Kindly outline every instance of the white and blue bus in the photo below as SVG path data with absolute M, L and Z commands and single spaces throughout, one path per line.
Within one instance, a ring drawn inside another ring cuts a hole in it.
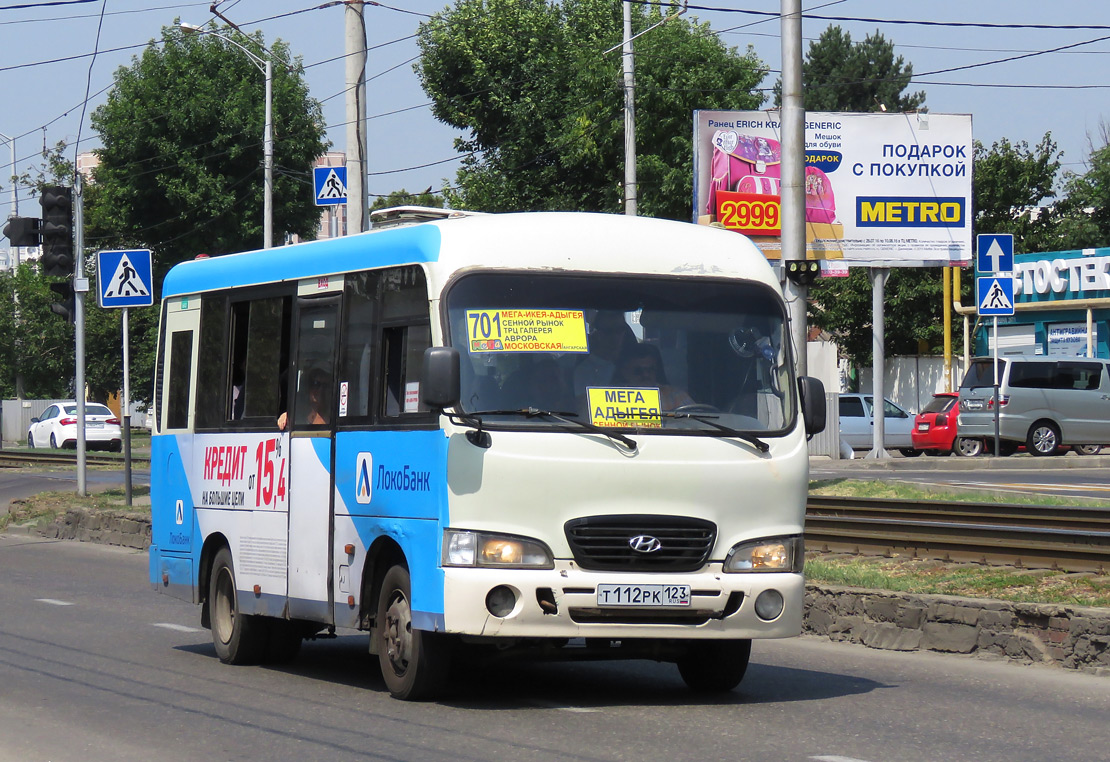
M 674 222 L 582 212 L 452 216 L 348 237 L 185 262 L 171 269 L 164 282 L 154 400 L 150 582 L 162 592 L 200 605 L 220 659 L 231 664 L 289 660 L 305 639 L 343 629 L 365 630 L 389 691 L 400 699 L 429 698 L 443 686 L 452 659 L 491 653 L 673 661 L 693 689 L 728 690 L 743 678 L 753 639 L 790 637 L 800 633 L 803 601 L 803 529 L 808 477 L 807 437 L 824 427 L 824 393 L 818 380 L 796 377 L 784 303 L 773 269 L 750 241 L 734 232 Z

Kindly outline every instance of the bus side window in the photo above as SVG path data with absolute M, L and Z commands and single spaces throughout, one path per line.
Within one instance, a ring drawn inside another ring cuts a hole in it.
M 372 409 L 371 405 L 374 359 L 376 352 L 374 337 L 377 309 L 377 275 L 371 272 L 363 272 L 347 276 L 345 280 L 344 315 L 343 320 L 339 380 L 342 389 L 346 390 L 347 408 L 339 408 L 340 419 L 347 418 L 349 423 L 366 422 Z
M 424 350 L 431 346 L 431 330 L 429 324 L 429 302 L 424 271 L 418 267 L 408 266 L 387 269 L 380 272 L 381 334 L 380 382 L 381 398 L 378 409 L 380 417 L 389 418 L 429 412 L 418 402 Z
M 203 390 L 203 394 L 198 394 L 196 400 L 195 429 L 218 429 L 233 416 L 226 414 L 225 407 L 228 348 L 226 339 L 227 325 L 227 306 L 225 296 L 205 296 L 202 300 L 198 358 L 198 389 Z
M 286 410 L 290 357 L 291 298 L 279 296 L 232 304 L 231 313 L 231 350 L 228 397 L 228 417 L 248 419 L 266 419 L 275 423 L 278 415 Z
M 431 346 L 430 326 L 418 325 L 389 327 L 383 330 L 383 416 L 390 417 L 426 411 L 419 403 L 419 389 L 424 350 Z
M 189 402 L 191 391 L 191 365 L 193 341 L 193 331 L 176 331 L 171 335 L 166 396 L 166 429 L 184 429 L 188 427 L 189 411 Z

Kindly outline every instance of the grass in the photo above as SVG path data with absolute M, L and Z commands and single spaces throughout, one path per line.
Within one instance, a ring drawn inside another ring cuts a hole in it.
M 906 482 L 867 480 L 838 479 L 811 480 L 809 491 L 811 495 L 882 498 L 912 500 L 945 500 L 997 504 L 1107 507 L 1109 500 L 1096 498 L 1064 497 L 1036 494 L 1000 493 L 986 490 L 961 492 L 942 489 L 926 489 Z
M 1103 575 L 1063 574 L 1045 570 L 1020 570 L 1008 567 L 949 564 L 917 559 L 831 556 L 807 559 L 805 570 L 807 581 L 825 584 L 923 594 L 939 594 L 1033 603 L 1051 603 L 1110 608 L 1110 577 Z
M 149 505 L 133 506 L 129 509 L 125 506 L 125 490 L 121 487 L 109 489 L 82 497 L 71 491 L 44 492 L 24 499 L 13 500 L 9 508 L 9 513 L 0 517 L 0 532 L 12 524 L 25 524 L 33 522 L 37 525 L 49 524 L 58 516 L 73 508 L 83 508 L 91 512 L 128 510 L 149 515 Z M 132 489 L 133 499 L 149 495 L 149 487 L 136 485 Z
M 941 594 L 1019 602 L 1048 603 L 1101 607 L 1110 607 L 1110 575 L 1068 574 L 1045 570 L 1032 570 L 895 557 L 846 556 L 834 555 L 808 557 L 805 570 L 807 580 L 815 583 L 923 594 Z M 1000 494 L 984 491 L 953 492 L 924 489 L 904 482 L 868 480 L 833 479 L 810 482 L 810 494 L 819 495 L 919 500 L 938 499 L 984 503 L 1003 503 L 1027 505 L 1076 505 L 1107 506 L 1107 501 L 1098 499 L 1066 498 L 1044 495 Z

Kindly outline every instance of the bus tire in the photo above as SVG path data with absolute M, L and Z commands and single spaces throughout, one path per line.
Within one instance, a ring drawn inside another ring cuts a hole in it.
M 699 692 L 725 692 L 734 689 L 743 679 L 750 659 L 751 639 L 743 640 L 725 640 L 703 641 L 691 644 L 687 652 L 677 660 L 677 664 L 681 677 L 690 689 Z
M 259 663 L 265 654 L 268 638 L 267 623 L 262 617 L 243 615 L 239 609 L 231 551 L 225 547 L 216 554 L 211 571 L 208 601 L 210 621 L 215 649 L 220 660 L 225 663 L 239 665 Z
M 412 625 L 411 598 L 411 583 L 408 569 L 402 565 L 394 565 L 386 572 L 380 589 L 373 637 L 378 638 L 377 650 L 381 672 L 387 688 L 394 698 L 413 701 L 434 699 L 446 683 L 450 665 L 450 644 L 445 635 L 414 629 Z

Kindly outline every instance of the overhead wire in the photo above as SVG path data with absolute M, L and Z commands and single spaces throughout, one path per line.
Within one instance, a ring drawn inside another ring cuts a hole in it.
M 882 22 L 897 23 L 919 23 L 936 26 L 981 26 L 989 28 L 1084 29 L 1110 28 L 1100 25 L 1053 25 L 1031 24 L 981 24 L 974 22 L 914 22 L 903 20 L 872 19 L 861 17 L 830 17 L 829 20 L 862 21 L 870 23 Z M 1053 52 L 1064 52 L 1071 48 L 1089 44 L 1109 38 L 1098 38 L 1043 51 L 1027 51 L 1021 55 L 1008 58 L 927 72 L 915 73 L 912 80 L 920 86 L 961 86 L 961 83 L 921 81 L 917 78 L 969 68 L 975 68 Z M 344 4 L 341 2 L 331 2 L 251 21 L 245 24 L 258 24 L 266 21 L 328 8 Z M 1109 86 L 1097 85 L 1039 85 L 1022 84 L 1020 85 L 995 85 L 1001 87 L 1010 87 L 1056 89 L 1101 89 Z M 83 55 L 0 68 L 0 71 L 77 59 L 89 56 Z M 373 119 L 428 107 L 433 104 L 429 102 L 402 108 L 369 117 Z M 390 10 L 431 18 L 430 15 L 384 5 L 380 3 L 366 3 Z M 770 21 L 780 15 L 776 13 L 751 11 L 751 13 L 765 17 L 750 24 L 753 25 Z M 697 10 L 711 10 L 725 12 L 748 12 L 743 9 L 716 8 L 709 6 L 689 6 Z M 408 169 L 417 169 L 461 159 L 474 154 L 466 154 Z M 376 49 L 414 38 L 418 35 L 411 35 L 374 46 L 366 50 Z M 303 69 L 321 65 L 348 57 L 343 55 L 304 65 Z M 371 77 L 373 79 L 418 59 L 418 56 Z M 151 44 L 147 43 L 102 51 L 104 53 L 137 48 Z M 72 108 L 52 120 L 42 127 L 48 126 L 67 115 Z M 339 96 L 344 90 L 319 101 L 322 103 Z M 347 122 L 327 125 L 327 129 L 345 126 Z M 806 11 L 806 18 L 825 18 Z M 966 83 L 966 86 L 976 87 L 991 86 L 975 83 Z M 95 97 L 111 87 L 109 84 L 91 97 Z M 384 174 L 407 171 L 403 170 L 387 170 Z M 37 128 L 18 137 L 23 137 L 42 128 Z M 822 6 L 835 4 L 844 0 L 836 0 Z M 733 30 L 725 30 L 714 34 L 719 35 Z M 82 101 L 82 108 L 87 105 L 88 99 Z M 758 88 L 757 91 L 766 91 L 771 88 Z M 775 73 L 775 70 L 767 69 L 765 73 Z M 972 47 L 966 50 L 977 50 Z M 713 92 L 708 89 L 702 92 Z

